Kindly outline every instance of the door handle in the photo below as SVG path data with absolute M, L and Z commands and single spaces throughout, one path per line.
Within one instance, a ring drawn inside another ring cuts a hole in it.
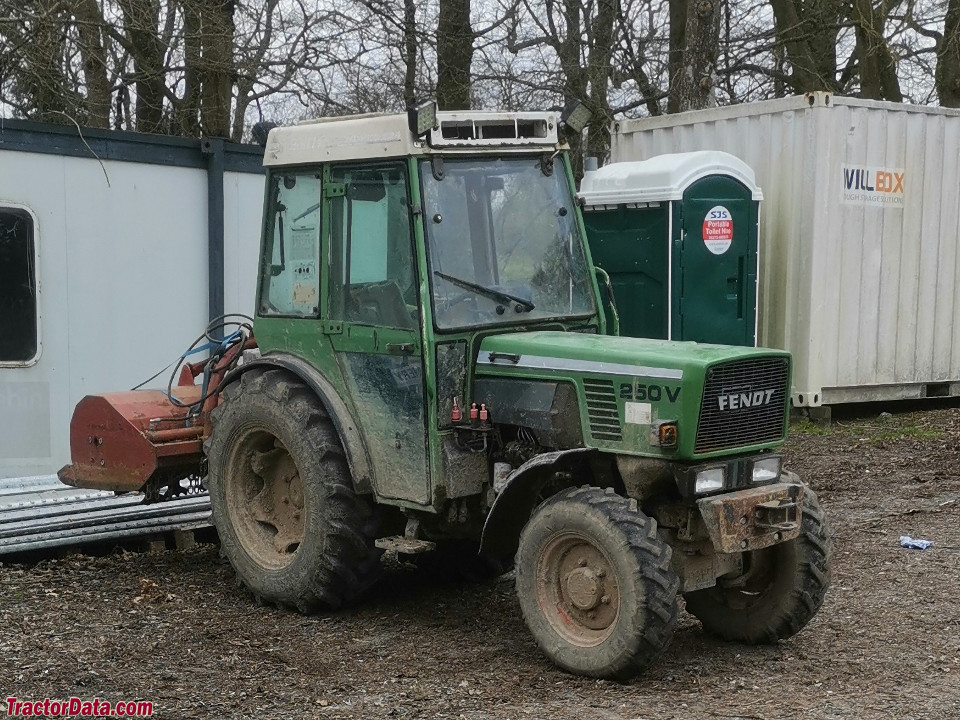
M 413 343 L 387 343 L 385 346 L 387 351 L 391 353 L 405 354 L 409 354 L 413 353 L 414 349 Z

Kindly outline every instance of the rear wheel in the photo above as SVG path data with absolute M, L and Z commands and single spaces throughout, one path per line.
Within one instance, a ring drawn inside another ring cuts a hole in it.
M 798 633 L 818 612 L 830 583 L 830 559 L 832 547 L 826 519 L 815 492 L 805 487 L 801 533 L 796 539 L 744 555 L 744 575 L 728 580 L 720 578 L 716 586 L 686 594 L 686 609 L 700 620 L 705 630 L 726 640 L 748 643 L 771 643 Z
M 206 446 L 209 471 L 208 483 L 214 522 L 220 535 L 222 551 L 236 571 L 239 579 L 259 601 L 271 602 L 308 612 L 322 607 L 337 608 L 352 601 L 375 582 L 380 567 L 379 554 L 373 547 L 376 526 L 367 500 L 355 494 L 340 441 L 325 410 L 311 390 L 285 372 L 252 370 L 224 391 L 224 400 L 212 415 L 213 432 Z
M 634 675 L 654 661 L 670 643 L 676 618 L 677 577 L 670 566 L 671 549 L 657 537 L 656 522 L 638 510 L 636 501 L 619 496 L 610 489 L 583 487 L 561 491 L 537 508 L 522 532 L 516 565 L 518 596 L 525 620 L 540 648 L 558 665 L 574 673 L 603 678 L 624 678 Z

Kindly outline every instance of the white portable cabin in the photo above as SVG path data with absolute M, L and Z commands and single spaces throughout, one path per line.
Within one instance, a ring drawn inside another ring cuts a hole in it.
M 804 96 L 614 123 L 612 162 L 641 160 L 666 153 L 719 150 L 741 157 L 754 171 L 765 198 L 760 230 L 759 345 L 791 350 L 795 361 L 792 399 L 796 406 L 960 395 L 960 207 L 956 198 L 960 172 L 960 110 L 870 101 L 813 93 Z
M 226 312 L 253 313 L 264 184 L 261 147 L 99 130 L 86 130 L 3 119 L 0 123 L 0 291 L 0 445 L 0 489 L 17 485 L 12 479 L 51 475 L 69 461 L 69 423 L 75 404 L 85 395 L 131 388 L 179 356 L 213 316 Z M 163 373 L 149 387 L 165 386 L 168 373 Z

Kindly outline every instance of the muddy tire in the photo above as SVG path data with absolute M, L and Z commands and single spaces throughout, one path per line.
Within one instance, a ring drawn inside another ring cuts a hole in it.
M 209 471 L 208 482 L 214 523 L 220 535 L 222 552 L 256 600 L 308 612 L 325 608 L 339 608 L 356 599 L 375 582 L 380 569 L 379 552 L 373 548 L 376 526 L 368 501 L 354 492 L 349 469 L 337 433 L 319 400 L 310 389 L 285 372 L 277 370 L 252 370 L 225 390 L 223 401 L 212 415 L 212 437 L 205 443 Z
M 832 546 L 826 519 L 815 492 L 805 487 L 801 534 L 794 540 L 750 553 L 745 553 L 744 574 L 741 578 L 724 582 L 722 578 L 716 586 L 686 594 L 686 609 L 698 618 L 706 631 L 723 639 L 751 644 L 772 643 L 798 633 L 818 612 L 830 583 L 830 562 Z
M 539 647 L 554 663 L 573 673 L 602 678 L 625 679 L 635 675 L 659 657 L 671 640 L 676 619 L 678 579 L 671 567 L 671 549 L 658 537 L 656 522 L 638 510 L 636 501 L 619 496 L 610 489 L 586 487 L 564 490 L 537 507 L 521 534 L 516 563 L 516 588 L 524 618 Z

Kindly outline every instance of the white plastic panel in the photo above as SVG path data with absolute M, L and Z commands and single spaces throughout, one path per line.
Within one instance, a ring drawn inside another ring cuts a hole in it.
M 588 206 L 657 202 L 681 200 L 685 191 L 691 184 L 704 177 L 718 175 L 728 176 L 739 181 L 752 192 L 753 200 L 759 201 L 763 199 L 762 192 L 756 183 L 754 171 L 740 159 L 726 152 L 712 151 L 699 151 L 686 153 L 674 153 L 655 156 L 645 160 L 617 162 L 585 173 L 581 183 L 579 195 Z
M 205 327 L 208 315 L 207 182 L 205 170 L 104 160 L 109 185 L 97 160 L 0 150 L 0 204 L 6 202 L 28 207 L 37 218 L 36 243 L 43 353 L 32 367 L 0 368 L 0 428 L 30 428 L 29 442 L 0 444 L 0 478 L 51 474 L 69 461 L 69 423 L 75 403 L 86 394 L 129 389 L 175 359 Z M 225 174 L 225 308 L 250 314 L 253 309 L 263 184 L 262 175 Z M 149 385 L 156 388 L 166 383 L 167 372 Z
M 960 376 L 960 251 L 960 213 L 956 196 L 960 173 L 956 159 L 960 153 L 960 111 L 815 95 L 617 123 L 612 156 L 614 161 L 639 160 L 669 152 L 720 150 L 736 155 L 753 168 L 766 200 L 760 230 L 761 279 L 759 305 L 759 337 L 762 345 L 789 349 L 795 356 L 794 402 L 803 406 L 951 392 Z M 946 384 L 931 392 L 928 384 Z

